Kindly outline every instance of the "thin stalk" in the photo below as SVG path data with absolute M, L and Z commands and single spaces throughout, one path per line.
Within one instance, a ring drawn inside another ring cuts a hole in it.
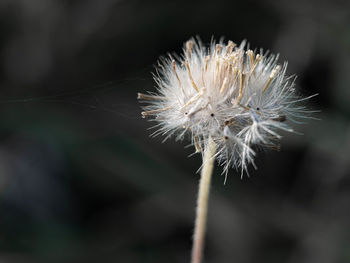
M 209 137 L 208 143 L 205 148 L 203 159 L 203 166 L 201 172 L 201 176 L 199 186 L 199 190 L 197 199 L 197 203 L 195 225 L 193 240 L 192 255 L 191 263 L 200 263 L 202 258 L 206 228 L 207 215 L 209 195 L 210 191 L 210 185 L 213 168 L 215 159 L 214 156 L 216 152 L 216 145 L 214 141 Z

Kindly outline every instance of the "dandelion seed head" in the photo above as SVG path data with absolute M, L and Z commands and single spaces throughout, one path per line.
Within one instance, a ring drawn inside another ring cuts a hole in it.
M 158 123 L 156 130 L 153 135 L 165 135 L 165 140 L 172 136 L 182 140 L 188 133 L 196 151 L 201 153 L 210 137 L 217 144 L 217 152 L 215 157 L 223 167 L 223 171 L 226 175 L 230 167 L 241 169 L 242 174 L 247 171 L 249 164 L 255 166 L 254 162 L 256 146 L 267 148 L 278 148 L 281 136 L 277 133 L 282 130 L 294 132 L 286 123 L 301 118 L 307 118 L 309 112 L 299 103 L 305 99 L 298 97 L 294 87 L 294 78 L 286 75 L 287 63 L 279 64 L 277 55 L 254 51 L 246 48 L 245 40 L 239 46 L 231 41 L 224 43 L 222 39 L 218 44 L 214 41 L 206 48 L 199 39 L 191 39 L 185 43 L 182 56 L 169 56 L 160 60 L 154 79 L 157 85 L 156 93 L 138 94 L 138 99 L 147 103 L 142 113 L 142 117 L 149 117 Z

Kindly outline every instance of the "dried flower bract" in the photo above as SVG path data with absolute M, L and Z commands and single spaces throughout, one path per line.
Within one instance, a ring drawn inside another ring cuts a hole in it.
M 160 61 L 156 74 L 154 78 L 157 84 L 157 93 L 138 94 L 138 99 L 148 103 L 142 113 L 143 117 L 150 117 L 158 123 L 154 135 L 166 135 L 165 140 L 174 134 L 180 140 L 189 133 L 196 152 L 202 152 L 210 137 L 216 142 L 217 151 L 215 157 L 224 167 L 226 175 L 229 167 L 240 168 L 243 174 L 247 169 L 249 163 L 255 167 L 254 160 L 256 146 L 278 149 L 278 142 L 281 137 L 277 130 L 294 131 L 287 125 L 287 121 L 296 121 L 300 118 L 308 118 L 308 111 L 300 103 L 309 98 L 302 98 L 297 95 L 294 86 L 294 78 L 286 76 L 287 63 L 278 64 L 278 56 L 271 54 L 245 49 L 245 40 L 238 46 L 230 40 L 226 44 L 221 40 L 217 45 L 214 40 L 207 49 L 199 40 L 192 39 L 185 43 L 183 57 L 169 55 Z

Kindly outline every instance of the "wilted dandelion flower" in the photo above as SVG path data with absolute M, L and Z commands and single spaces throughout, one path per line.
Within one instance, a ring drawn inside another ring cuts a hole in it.
M 287 63 L 279 64 L 277 55 L 254 51 L 246 48 L 245 40 L 238 46 L 230 40 L 226 45 L 221 40 L 217 45 L 214 40 L 208 48 L 203 45 L 200 40 L 191 39 L 185 44 L 183 56 L 179 57 L 175 55 L 161 60 L 156 74 L 154 78 L 157 84 L 157 93 L 138 94 L 138 99 L 148 103 L 142 113 L 143 117 L 152 117 L 158 122 L 157 129 L 154 135 L 166 135 L 165 140 L 174 134 L 180 140 L 188 133 L 191 137 L 191 141 L 195 148 L 196 152 L 202 152 L 210 138 L 214 141 L 216 148 L 215 158 L 223 165 L 226 175 L 229 167 L 240 168 L 242 173 L 247 170 L 249 163 L 255 167 L 254 158 L 258 147 L 277 148 L 280 137 L 278 130 L 293 131 L 287 124 L 288 121 L 295 121 L 299 118 L 307 118 L 308 111 L 299 103 L 309 98 L 300 98 L 296 93 L 294 86 L 294 78 L 286 76 Z

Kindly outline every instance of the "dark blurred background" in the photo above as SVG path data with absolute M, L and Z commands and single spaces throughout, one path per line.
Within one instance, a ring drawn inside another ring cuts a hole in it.
M 231 170 L 226 186 L 220 168 L 216 168 L 212 185 L 205 262 L 226 263 L 274 262 L 303 263 L 350 262 L 350 1 L 314 0 L 187 1 L 95 0 L 1 0 L 0 5 L 0 262 L 180 262 L 189 262 L 196 193 L 199 175 L 195 174 L 201 163 L 200 156 L 186 157 L 194 151 L 184 147 L 189 143 L 170 140 L 162 144 L 162 138 L 149 139 L 151 123 L 140 118 L 140 108 L 135 93 L 155 90 L 151 74 L 159 56 L 171 52 L 181 52 L 183 42 L 198 34 L 206 44 L 212 37 L 230 39 L 238 43 L 247 38 L 252 48 L 262 48 L 281 54 L 281 61 L 289 60 L 289 74 L 297 74 L 298 90 L 305 95 L 320 94 L 309 102 L 310 108 L 322 110 L 314 116 L 322 120 L 295 127 L 305 135 L 285 134 L 280 152 L 260 152 L 257 162 L 259 169 L 241 180 L 238 172 Z

